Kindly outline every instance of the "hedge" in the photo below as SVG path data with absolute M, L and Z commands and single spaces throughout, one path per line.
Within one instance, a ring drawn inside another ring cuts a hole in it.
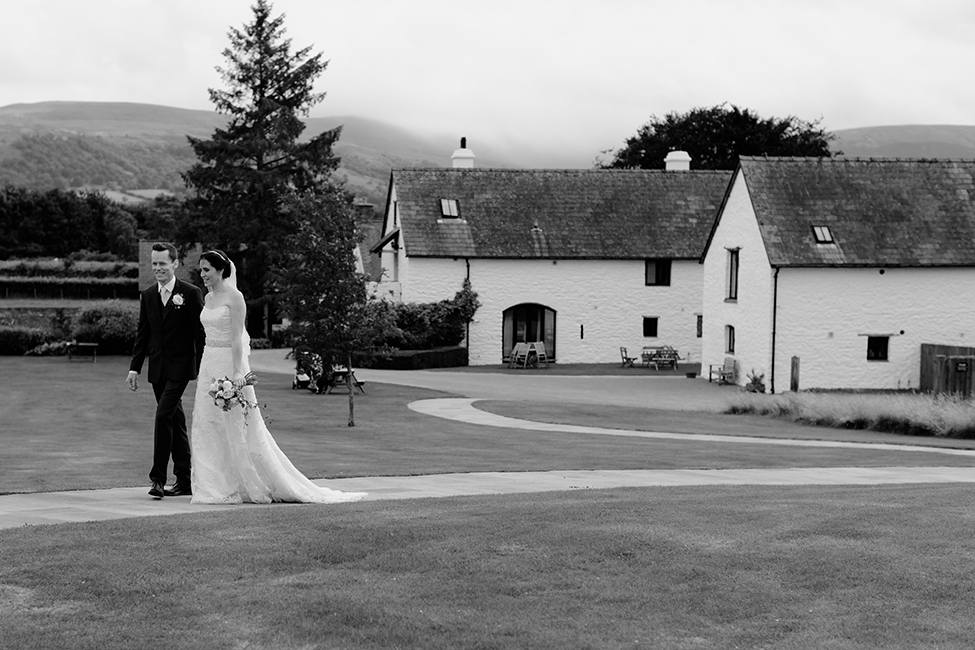
M 139 265 L 135 262 L 116 262 L 41 260 L 5 260 L 0 262 L 0 278 L 20 276 L 33 277 L 86 278 L 128 278 L 139 279 Z
M 0 276 L 0 298 L 37 298 L 58 299 L 69 298 L 92 299 L 138 298 L 139 294 L 138 278 L 118 278 L 32 276 Z
M 71 336 L 79 342 L 99 343 L 99 354 L 110 354 L 122 355 L 131 354 L 137 332 L 139 316 L 139 304 L 125 303 L 115 300 L 108 300 L 81 308 L 74 319 Z
M 16 326 L 0 327 L 0 355 L 9 356 L 19 356 L 34 348 L 50 341 L 54 337 L 51 333 L 39 328 Z
M 427 350 L 397 350 L 388 358 L 363 353 L 353 355 L 353 364 L 361 367 L 395 370 L 417 370 L 435 368 L 464 367 L 468 365 L 468 349 L 460 346 L 451 346 Z

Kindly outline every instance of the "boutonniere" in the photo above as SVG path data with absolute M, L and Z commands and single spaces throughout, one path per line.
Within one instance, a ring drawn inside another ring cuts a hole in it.
M 177 293 L 172 296 L 171 300 L 173 304 L 177 309 L 181 307 L 184 303 L 184 299 L 182 294 Z

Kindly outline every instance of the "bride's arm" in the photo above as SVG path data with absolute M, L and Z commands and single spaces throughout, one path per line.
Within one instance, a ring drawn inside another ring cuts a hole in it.
M 233 291 L 230 296 L 231 342 L 234 375 L 232 379 L 237 386 L 242 386 L 244 382 L 243 363 L 244 356 L 243 343 L 243 337 L 246 315 L 246 305 L 242 294 L 238 291 Z

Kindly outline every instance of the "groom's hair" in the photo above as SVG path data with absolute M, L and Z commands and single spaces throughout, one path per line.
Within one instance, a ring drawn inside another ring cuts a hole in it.
M 178 261 L 178 252 L 176 248 L 173 244 L 165 242 L 160 242 L 152 244 L 151 251 L 163 251 L 168 252 L 171 261 L 174 262 Z
M 223 278 L 228 278 L 231 273 L 231 266 L 230 261 L 226 254 L 216 248 L 201 254 L 201 259 L 206 259 L 214 269 L 221 271 Z

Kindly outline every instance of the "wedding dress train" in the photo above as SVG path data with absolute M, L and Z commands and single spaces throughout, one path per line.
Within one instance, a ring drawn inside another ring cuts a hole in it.
M 192 420 L 191 440 L 192 484 L 192 503 L 218 504 L 287 502 L 332 503 L 355 501 L 365 497 L 366 493 L 337 491 L 317 486 L 297 470 L 277 445 L 266 426 L 259 408 L 242 409 L 238 404 L 224 412 L 206 392 L 214 379 L 233 376 L 230 309 L 226 305 L 211 309 L 205 307 L 200 316 L 207 338 L 198 378 Z M 247 386 L 242 390 L 246 399 L 256 404 L 254 386 Z M 244 340 L 244 374 L 250 371 L 247 357 L 250 343 Z

